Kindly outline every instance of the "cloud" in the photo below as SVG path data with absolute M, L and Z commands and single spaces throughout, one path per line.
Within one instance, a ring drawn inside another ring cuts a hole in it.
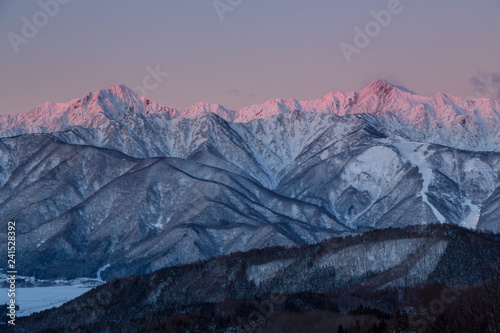
M 395 86 L 400 89 L 414 94 L 416 92 L 410 91 L 402 81 L 400 77 L 397 73 L 377 73 L 379 74 L 371 75 L 365 75 L 363 81 L 362 80 L 363 85 L 361 86 L 364 86 L 372 82 L 379 80 L 384 80 Z

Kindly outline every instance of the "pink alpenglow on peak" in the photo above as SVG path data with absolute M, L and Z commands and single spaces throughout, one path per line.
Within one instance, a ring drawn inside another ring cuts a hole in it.
M 106 89 L 93 92 L 82 98 L 73 100 L 67 103 L 45 103 L 24 114 L 0 116 L 0 137 L 5 137 L 33 133 L 49 133 L 69 130 L 76 127 L 95 128 L 114 122 L 126 124 L 129 117 L 151 117 L 155 115 L 169 119 L 181 118 L 194 118 L 214 114 L 227 121 L 235 123 L 245 123 L 280 115 L 285 115 L 295 110 L 303 112 L 332 114 L 339 117 L 354 115 L 363 115 L 391 133 L 405 133 L 417 139 L 425 137 L 432 142 L 443 144 L 452 144 L 459 147 L 465 146 L 471 142 L 460 143 L 460 134 L 480 137 L 482 143 L 469 147 L 486 150 L 500 150 L 500 145 L 497 139 L 500 128 L 500 103 L 492 99 L 470 100 L 441 93 L 431 97 L 420 96 L 382 80 L 368 84 L 358 92 L 341 92 L 333 91 L 316 100 L 304 101 L 276 99 L 241 109 L 237 111 L 227 109 L 218 104 L 199 103 L 185 110 L 162 106 L 136 93 L 124 85 L 111 86 Z
M 229 110 L 225 108 L 219 104 L 212 104 L 204 103 L 200 102 L 193 106 L 192 106 L 186 110 L 178 110 L 179 117 L 192 118 L 205 114 L 209 114 L 211 113 L 215 114 L 224 119 L 229 121 L 233 121 L 235 116 L 234 111 Z

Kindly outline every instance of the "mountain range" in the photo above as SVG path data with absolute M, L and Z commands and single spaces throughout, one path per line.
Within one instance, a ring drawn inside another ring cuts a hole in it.
M 153 271 L 161 268 L 254 248 L 300 245 L 381 228 L 438 223 L 447 223 L 497 232 L 500 201 L 500 103 L 489 99 L 469 100 L 440 93 L 432 97 L 423 97 L 384 81 L 375 81 L 356 93 L 332 92 L 315 101 L 273 100 L 236 111 L 221 106 L 200 103 L 186 110 L 164 107 L 141 96 L 122 85 L 94 92 L 65 104 L 46 103 L 25 114 L 0 116 L 0 222 L 16 220 L 19 260 L 26 274 L 46 278 L 93 277 L 104 266 L 101 276 L 106 279 Z

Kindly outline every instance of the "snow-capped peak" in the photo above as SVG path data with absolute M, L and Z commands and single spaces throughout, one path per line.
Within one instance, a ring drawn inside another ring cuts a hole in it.
M 378 80 L 370 83 L 360 90 L 360 96 L 373 95 L 388 95 L 392 90 L 397 89 L 396 87 L 385 80 Z
M 169 110 L 137 94 L 125 85 L 122 84 L 117 86 L 111 86 L 105 89 L 96 91 L 89 93 L 83 98 L 75 99 L 67 103 L 45 103 L 37 107 L 30 112 L 23 114 L 0 116 L 0 131 L 2 137 L 11 136 L 28 133 L 43 133 L 60 131 L 64 131 L 79 126 L 90 128 L 96 127 L 110 120 L 122 120 L 136 113 L 168 112 Z
M 234 111 L 229 110 L 225 108 L 219 104 L 214 104 L 204 103 L 200 102 L 191 107 L 186 110 L 177 110 L 180 117 L 193 118 L 205 114 L 213 113 L 226 120 L 230 121 L 234 121 Z
M 500 125 L 500 106 L 497 101 L 488 99 L 470 100 L 441 93 L 431 97 L 423 97 L 383 80 L 378 80 L 367 85 L 358 92 L 347 92 L 333 91 L 316 100 L 300 101 L 293 99 L 275 99 L 235 111 L 226 108 L 219 104 L 199 103 L 185 110 L 165 107 L 139 95 L 123 84 L 90 93 L 82 98 L 73 100 L 67 103 L 46 103 L 25 114 L 0 116 L 0 136 L 4 137 L 30 133 L 41 133 L 63 131 L 79 126 L 94 128 L 111 121 L 121 122 L 138 114 L 156 114 L 174 118 L 192 118 L 208 114 L 214 114 L 230 122 L 244 123 L 277 115 L 284 115 L 296 110 L 304 112 L 333 114 L 340 117 L 359 114 L 377 118 L 376 123 L 383 128 L 386 133 L 395 133 L 421 140 L 427 139 L 431 142 L 460 147 L 483 149 L 500 149 L 500 145 L 496 143 Z

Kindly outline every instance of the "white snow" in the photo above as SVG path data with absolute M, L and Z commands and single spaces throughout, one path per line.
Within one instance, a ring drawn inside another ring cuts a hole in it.
M 357 191 L 368 194 L 371 203 L 375 202 L 381 195 L 381 188 L 384 188 L 396 175 L 403 164 L 399 156 L 393 149 L 382 146 L 375 146 L 367 149 L 361 154 L 347 163 L 344 167 L 341 176 L 342 181 L 339 185 L 332 187 L 328 197 L 333 210 L 335 204 L 340 194 L 346 189 L 350 187 L 355 188 Z M 368 203 L 365 207 L 349 218 L 341 222 L 343 222 L 352 227 L 355 227 L 353 223 L 368 210 L 372 207 Z
M 448 245 L 448 241 L 444 240 L 440 240 L 433 244 L 429 241 L 429 246 L 424 246 L 425 254 L 406 272 L 405 276 L 399 277 L 395 280 L 392 281 L 381 287 L 381 289 L 392 287 L 414 285 L 426 281 L 429 275 L 434 271 L 438 264 Z
M 334 267 L 336 271 L 336 280 L 341 280 L 345 278 L 351 278 L 363 275 L 370 271 L 375 272 L 380 272 L 397 265 L 403 261 L 409 255 L 416 252 L 417 248 L 425 239 L 399 239 L 393 240 L 352 246 L 341 250 L 335 253 L 330 253 L 318 258 L 316 264 L 320 267 Z
M 428 144 L 424 144 L 413 142 L 395 142 L 393 144 L 404 157 L 410 161 L 413 166 L 418 168 L 420 174 L 422 175 L 423 183 L 422 189 L 420 193 L 423 201 L 429 206 L 440 223 L 445 223 L 446 221 L 445 217 L 437 210 L 435 206 L 430 203 L 427 196 L 428 188 L 432 181 L 433 177 L 433 168 L 427 162 L 425 156 L 426 149 L 428 146 Z
M 109 263 L 105 265 L 98 269 L 97 274 L 97 279 L 102 281 L 101 274 L 104 271 L 111 266 Z
M 270 262 L 260 265 L 252 265 L 247 268 L 246 272 L 248 280 L 253 282 L 258 285 L 276 276 L 277 273 L 284 271 L 284 269 L 293 263 L 294 259 L 288 259 L 284 260 L 278 260 Z
M 28 316 L 33 313 L 60 306 L 69 301 L 76 298 L 91 289 L 91 288 L 80 286 L 55 286 L 53 287 L 16 288 L 16 305 L 19 305 L 19 310 L 16 311 L 16 316 Z M 0 304 L 4 304 L 10 301 L 8 294 L 8 289 L 2 288 L 0 291 Z
M 153 225 L 156 228 L 162 230 L 164 226 L 163 225 L 162 218 L 161 214 L 158 218 L 157 223 Z M 169 222 L 170 218 L 167 218 L 166 222 L 165 223 L 167 224 Z
M 370 272 L 374 273 L 378 273 L 403 265 L 413 265 L 408 268 L 408 276 L 390 282 L 387 286 L 392 285 L 406 285 L 407 282 L 411 284 L 420 282 L 425 280 L 430 273 L 434 270 L 447 246 L 447 241 L 437 240 L 430 238 L 416 238 L 412 239 L 400 239 L 357 245 L 346 248 L 334 253 L 329 253 L 318 258 L 316 265 L 320 267 L 334 267 L 336 274 L 335 279 L 339 282 L 357 277 L 362 276 Z M 420 258 L 415 264 L 411 264 L 411 256 L 419 254 Z
M 323 151 L 320 155 L 320 159 L 322 160 L 326 160 L 330 155 L 329 151 L 327 150 Z
M 491 150 L 500 151 L 500 103 L 492 99 L 472 100 L 440 93 L 430 97 L 419 96 L 382 81 L 375 81 L 358 92 L 331 92 L 319 99 L 306 101 L 274 99 L 264 103 L 236 110 L 229 110 L 218 104 L 199 103 L 185 110 L 170 108 L 158 104 L 138 95 L 132 90 L 123 85 L 115 86 L 88 94 L 83 98 L 73 100 L 67 103 L 46 103 L 25 114 L 0 116 L 0 137 L 11 136 L 28 133 L 42 133 L 68 130 L 77 126 L 97 128 L 109 123 L 113 120 L 126 124 L 137 114 L 151 117 L 166 116 L 169 120 L 187 118 L 198 118 L 211 114 L 216 114 L 226 120 L 235 123 L 249 123 L 259 119 L 286 114 L 296 110 L 306 113 L 334 114 L 341 117 L 357 114 L 372 115 L 391 134 L 403 133 L 414 141 L 423 141 L 447 145 L 451 147 L 483 151 Z M 292 152 L 302 134 L 299 130 L 285 145 Z
M 462 226 L 467 227 L 475 230 L 479 221 L 481 210 L 480 206 L 472 204 L 471 199 L 467 198 L 466 197 L 465 206 L 469 208 L 470 211 L 463 222 Z

